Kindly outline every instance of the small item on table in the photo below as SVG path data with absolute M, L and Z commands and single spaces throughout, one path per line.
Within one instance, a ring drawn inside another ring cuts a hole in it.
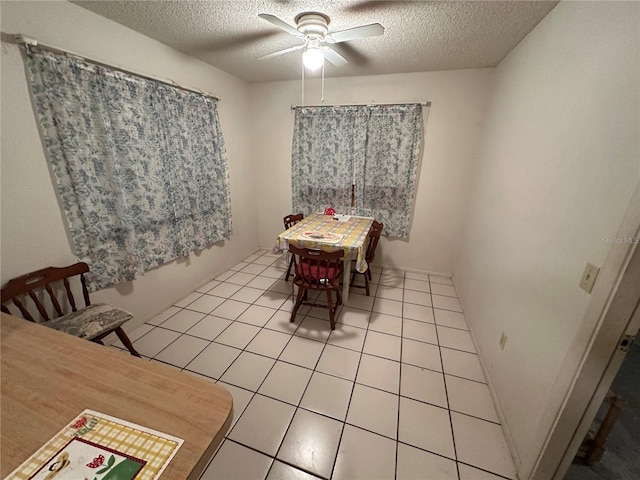
M 333 216 L 336 212 L 332 207 L 327 207 L 324 211 L 324 215 L 329 215 Z

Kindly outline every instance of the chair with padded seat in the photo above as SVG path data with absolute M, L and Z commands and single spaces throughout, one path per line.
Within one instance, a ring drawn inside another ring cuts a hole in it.
M 382 232 L 384 227 L 383 223 L 374 220 L 367 235 L 368 239 L 368 243 L 365 254 L 365 259 L 369 267 L 375 258 L 375 252 Z M 372 280 L 371 268 L 368 268 L 363 274 L 354 269 L 352 273 L 352 279 L 351 277 L 350 287 L 361 288 L 365 288 L 366 294 L 368 297 L 370 294 L 369 281 Z M 363 275 L 364 281 L 364 286 L 354 284 L 357 273 Z
M 133 318 L 132 313 L 104 303 L 91 304 L 84 274 L 90 271 L 86 263 L 80 262 L 66 267 L 50 267 L 35 271 L 10 280 L 1 290 L 1 311 L 8 314 L 20 314 L 27 320 L 85 339 L 101 344 L 103 338 L 113 332 L 133 356 L 141 357 L 122 328 L 123 324 Z M 81 287 L 85 307 L 77 308 L 73 291 Z M 11 311 L 6 304 L 12 305 Z
M 335 315 L 338 306 L 342 303 L 340 282 L 343 274 L 343 268 L 344 249 L 332 252 L 327 252 L 305 248 L 299 248 L 290 244 L 289 249 L 291 254 L 297 257 L 293 284 L 298 287 L 296 302 L 292 311 L 290 321 L 294 322 L 299 307 L 303 304 L 319 307 L 328 308 L 329 312 L 331 330 L 335 330 Z M 306 301 L 308 290 L 326 291 L 327 304 Z M 331 295 L 334 290 L 337 296 L 335 304 Z
M 296 224 L 304 218 L 304 213 L 299 213 L 297 214 L 291 214 L 284 217 L 283 220 L 285 230 L 287 230 Z M 291 255 L 286 275 L 285 276 L 285 281 L 288 281 L 289 276 L 292 274 L 292 271 L 295 267 L 295 256 Z

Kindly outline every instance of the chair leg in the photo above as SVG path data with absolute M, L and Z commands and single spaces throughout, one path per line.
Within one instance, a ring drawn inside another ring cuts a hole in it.
M 287 272 L 285 277 L 285 281 L 288 281 L 289 276 L 291 275 L 291 271 L 294 265 L 295 261 L 295 257 L 292 253 L 291 255 L 291 258 L 288 267 Z
M 332 299 L 331 290 L 326 289 L 327 296 L 327 300 L 329 312 L 331 330 L 335 330 L 335 315 L 334 317 L 335 310 L 332 303 Z
M 290 322 L 294 322 L 297 312 L 302 302 L 303 298 L 306 294 L 306 288 L 299 286 L 298 292 L 297 295 L 296 302 L 292 311 L 290 319 Z
M 364 276 L 365 284 L 366 295 L 369 296 L 370 296 L 369 281 L 368 275 L 366 274 L 362 276 Z
M 141 359 L 141 355 L 136 351 L 127 335 L 121 327 L 119 327 L 115 329 L 116 336 L 117 335 L 120 340 L 133 356 L 140 357 Z

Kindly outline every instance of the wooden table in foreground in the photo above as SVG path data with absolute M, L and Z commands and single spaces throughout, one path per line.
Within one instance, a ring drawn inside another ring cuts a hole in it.
M 215 384 L 183 372 L 23 320 L 3 313 L 0 319 L 1 347 L 1 421 L 0 445 L 2 456 L 0 464 L 0 476 L 4 478 L 55 435 L 85 409 L 90 409 L 184 439 L 183 444 L 162 474 L 167 479 L 198 479 L 228 430 L 232 417 L 232 398 L 228 391 Z

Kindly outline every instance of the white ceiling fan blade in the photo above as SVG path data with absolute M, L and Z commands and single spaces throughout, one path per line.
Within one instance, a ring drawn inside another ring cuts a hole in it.
M 384 32 L 384 27 L 378 23 L 356 27 L 332 33 L 329 35 L 327 40 L 332 43 L 339 43 L 352 40 L 369 37 L 382 35 Z
M 258 60 L 264 60 L 286 54 L 305 48 L 305 44 L 297 46 L 292 47 L 282 50 L 266 55 L 259 57 Z
M 325 45 L 322 49 L 322 51 L 325 57 L 329 62 L 338 67 L 342 66 L 348 63 L 348 60 L 339 53 L 330 47 Z
M 285 31 L 290 34 L 294 36 L 300 37 L 304 37 L 304 35 L 300 33 L 297 29 L 275 16 L 268 14 L 262 14 L 262 13 L 257 16 L 269 22 Z

